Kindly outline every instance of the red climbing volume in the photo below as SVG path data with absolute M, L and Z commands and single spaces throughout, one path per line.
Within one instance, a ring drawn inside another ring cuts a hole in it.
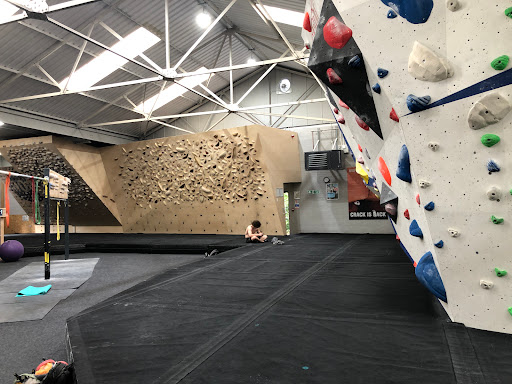
M 312 32 L 312 30 L 309 13 L 307 12 L 306 11 L 303 23 L 303 27 L 306 31 L 311 32 Z
M 345 46 L 352 36 L 352 30 L 334 16 L 332 16 L 326 23 L 323 29 L 323 33 L 324 39 L 329 46 L 336 49 L 340 49 Z

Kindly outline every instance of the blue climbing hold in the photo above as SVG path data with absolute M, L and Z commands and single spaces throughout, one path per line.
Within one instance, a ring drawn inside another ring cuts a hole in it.
M 431 201 L 432 202 L 430 202 L 426 205 L 424 206 L 425 210 L 429 211 L 433 211 L 435 207 L 435 203 Z
M 393 19 L 397 17 L 397 15 L 395 11 L 391 10 L 389 10 L 387 14 L 387 18 L 389 19 Z
M 398 160 L 398 167 L 396 172 L 396 176 L 400 179 L 406 182 L 412 182 L 412 180 L 410 168 L 410 162 L 409 153 L 407 148 L 406 145 L 403 145 L 400 152 Z
M 498 172 L 500 171 L 500 167 L 492 160 L 488 160 L 490 161 L 487 164 L 487 168 L 489 172 L 489 173 Z
M 380 0 L 385 4 L 393 9 L 397 13 L 411 23 L 416 24 L 425 23 L 429 18 L 431 14 L 433 7 L 433 0 Z
M 309 370 L 309 367 L 307 366 L 303 366 L 302 369 L 305 370 Z
M 389 72 L 388 70 L 382 68 L 378 68 L 377 73 L 377 74 L 379 78 L 383 78 L 387 76 Z
M 360 57 L 357 55 L 356 55 L 349 60 L 348 64 L 352 67 L 356 68 L 361 66 L 362 65 L 362 61 Z
M 418 112 L 424 110 L 431 101 L 431 97 L 427 95 L 428 96 L 425 96 L 419 97 L 412 94 L 409 94 L 406 101 L 407 103 L 408 109 L 412 112 Z
M 443 248 L 444 244 L 445 243 L 441 240 L 439 241 L 438 242 L 434 244 L 437 248 Z
M 440 275 L 435 263 L 431 252 L 426 252 L 422 257 L 418 263 L 415 270 L 415 274 L 419 281 L 433 294 L 442 301 L 447 302 L 446 291 Z
M 409 230 L 409 231 L 411 235 L 416 237 L 423 238 L 423 233 L 416 220 L 413 220 L 410 225 Z
M 381 88 L 379 84 L 380 83 L 376 83 L 373 87 L 372 85 L 372 90 L 378 94 L 382 93 L 381 92 Z

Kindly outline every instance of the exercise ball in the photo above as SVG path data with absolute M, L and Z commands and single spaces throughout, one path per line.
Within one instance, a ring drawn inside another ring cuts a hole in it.
M 15 240 L 6 240 L 0 247 L 0 258 L 5 262 L 12 262 L 17 261 L 23 256 L 24 252 L 24 247 L 19 241 Z

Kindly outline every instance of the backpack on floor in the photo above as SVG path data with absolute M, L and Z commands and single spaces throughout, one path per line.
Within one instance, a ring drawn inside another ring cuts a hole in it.
M 41 384 L 74 384 L 76 381 L 74 366 L 73 364 L 69 364 L 69 365 L 64 362 L 59 362 L 55 363 L 51 369 L 41 381 Z

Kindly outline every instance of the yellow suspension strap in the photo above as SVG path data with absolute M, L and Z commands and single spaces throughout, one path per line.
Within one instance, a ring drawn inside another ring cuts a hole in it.
M 59 223 L 60 213 L 60 201 L 58 201 L 57 204 L 57 241 L 60 241 L 60 227 Z

